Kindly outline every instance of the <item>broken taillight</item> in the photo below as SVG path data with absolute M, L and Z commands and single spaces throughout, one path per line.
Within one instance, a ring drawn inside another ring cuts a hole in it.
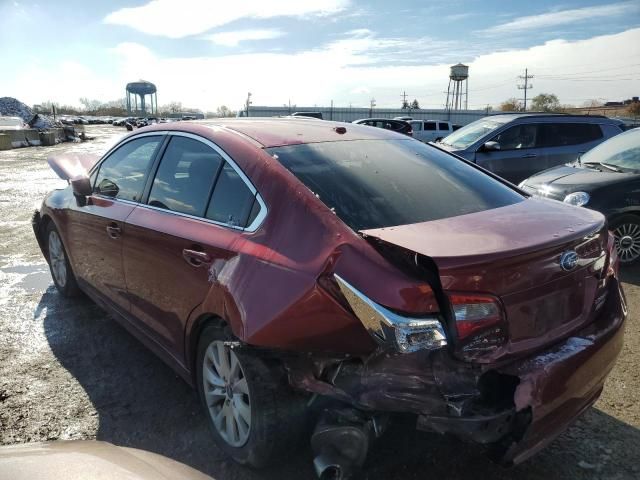
M 489 295 L 456 293 L 450 293 L 449 295 L 455 318 L 455 324 L 458 337 L 460 340 L 468 338 L 481 331 L 502 323 L 504 320 L 504 315 L 502 307 L 498 299 Z

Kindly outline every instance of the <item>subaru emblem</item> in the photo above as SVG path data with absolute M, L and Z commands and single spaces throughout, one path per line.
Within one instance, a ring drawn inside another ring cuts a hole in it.
M 567 251 L 563 252 L 560 258 L 560 265 L 563 270 L 569 271 L 576 267 L 578 260 L 578 256 L 576 252 L 572 250 Z

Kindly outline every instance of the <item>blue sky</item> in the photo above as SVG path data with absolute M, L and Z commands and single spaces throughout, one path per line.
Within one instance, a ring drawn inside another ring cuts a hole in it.
M 30 104 L 48 100 L 77 105 L 80 97 L 110 100 L 122 97 L 125 83 L 143 78 L 157 83 L 159 103 L 174 101 L 208 110 L 224 104 L 236 109 L 251 90 L 255 104 L 278 105 L 289 102 L 306 106 L 327 104 L 364 106 L 374 97 L 378 106 L 398 106 L 402 90 L 428 108 L 443 106 L 449 65 L 459 62 L 470 64 L 469 104 L 476 108 L 519 95 L 516 77 L 527 67 L 535 76 L 531 93 L 555 92 L 563 103 L 580 104 L 590 99 L 614 100 L 640 94 L 640 1 L 618 1 L 462 1 L 432 2 L 405 0 L 401 2 L 344 0 L 166 0 L 58 1 L 0 0 L 0 56 L 4 68 L 0 80 L 0 96 L 14 96 Z

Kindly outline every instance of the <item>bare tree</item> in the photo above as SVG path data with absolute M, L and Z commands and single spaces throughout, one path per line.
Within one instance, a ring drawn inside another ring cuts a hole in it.
M 216 116 L 219 117 L 235 117 L 237 113 L 231 110 L 227 107 L 228 106 L 223 105 L 219 107 L 218 107 L 216 112 Z
M 506 111 L 510 112 L 515 111 L 520 111 L 521 109 L 520 101 L 515 98 L 510 98 L 500 104 L 499 109 L 502 111 Z

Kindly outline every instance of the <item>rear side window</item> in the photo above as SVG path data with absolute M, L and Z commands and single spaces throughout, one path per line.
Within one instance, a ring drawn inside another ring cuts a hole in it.
M 424 125 L 424 130 L 431 131 L 435 131 L 436 129 L 436 122 L 425 122 Z
M 149 195 L 148 204 L 156 207 L 197 216 L 203 216 L 218 172 L 223 162 L 222 157 L 209 146 L 199 141 L 187 137 L 173 136 L 162 158 Z
M 449 125 L 446 123 L 439 123 L 438 126 L 439 130 L 444 130 L 448 131 L 449 129 Z
M 410 140 L 356 140 L 345 142 L 330 142 L 271 148 L 269 152 L 315 194 L 349 226 L 356 231 L 384 227 L 409 224 L 457 216 L 505 206 L 522 201 L 524 197 L 505 185 L 455 157 L 423 143 Z
M 151 162 L 162 140 L 162 136 L 146 136 L 129 141 L 109 155 L 101 164 L 94 183 L 94 193 L 125 200 L 136 201 L 140 200 Z
M 206 218 L 231 226 L 240 227 L 247 227 L 254 203 L 255 195 L 232 166 L 225 162 L 215 186 L 211 200 L 206 212 Z
M 575 145 L 591 142 L 600 139 L 604 136 L 599 125 L 587 123 L 557 123 L 555 124 L 539 124 L 540 134 L 540 146 L 547 147 Z

